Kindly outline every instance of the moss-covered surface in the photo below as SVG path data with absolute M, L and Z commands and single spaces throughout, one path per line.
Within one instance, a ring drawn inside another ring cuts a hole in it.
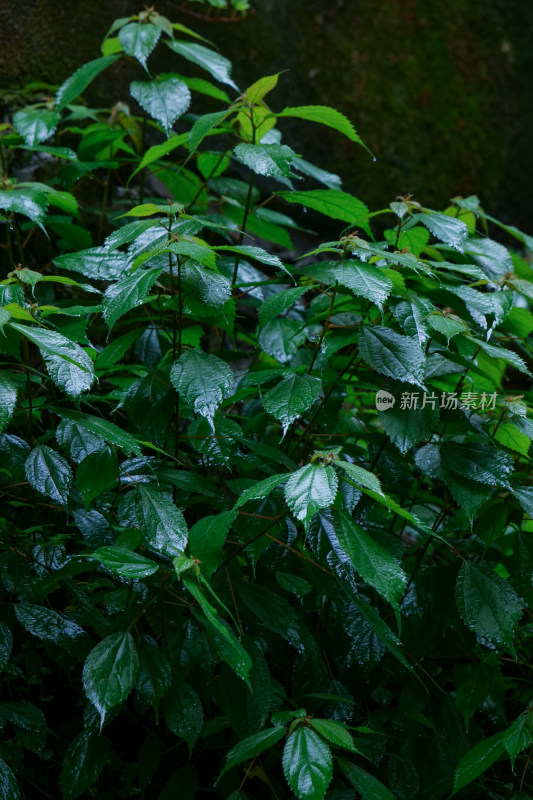
M 262 75 L 288 68 L 271 100 L 274 106 L 316 103 L 333 105 L 348 115 L 377 158 L 374 164 L 365 151 L 314 125 L 298 124 L 297 151 L 344 176 L 345 186 L 374 207 L 384 204 L 398 194 L 412 191 L 423 204 L 443 206 L 452 195 L 479 192 L 485 206 L 504 219 L 513 220 L 531 231 L 533 212 L 529 183 L 533 168 L 531 133 L 533 126 L 533 4 L 517 0 L 494 0 L 490 4 L 459 0 L 342 0 L 326 3 L 315 0 L 256 0 L 244 22 L 205 24 L 179 11 L 180 2 L 161 2 L 157 10 L 194 27 L 217 42 L 224 53 L 234 60 L 236 80 L 243 86 Z M 94 0 L 89 4 L 76 0 L 61 6 L 51 0 L 35 0 L 23 3 L 4 0 L 4 21 L 0 57 L 0 79 L 3 86 L 34 80 L 59 82 L 77 65 L 96 55 L 99 42 L 113 19 L 138 11 L 137 4 L 123 0 Z M 103 76 L 95 88 L 101 101 L 112 88 L 108 103 L 117 100 L 117 87 L 126 100 L 127 85 L 117 70 L 112 85 Z M 172 55 L 164 53 L 156 68 L 172 69 Z

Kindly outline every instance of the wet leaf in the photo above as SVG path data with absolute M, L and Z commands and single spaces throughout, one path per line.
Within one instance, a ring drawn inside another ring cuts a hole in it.
M 495 644 L 505 645 L 514 655 L 514 633 L 523 610 L 523 605 L 512 586 L 497 574 L 465 560 L 459 572 L 456 585 L 456 599 L 459 612 L 469 628 L 475 631 L 477 635 Z
M 138 676 L 139 664 L 138 656 L 131 634 L 119 632 L 106 637 L 91 650 L 84 664 L 82 680 L 85 693 L 98 712 L 102 725 L 108 711 L 117 705 L 123 703 L 135 685 Z
M 191 97 L 189 89 L 184 82 L 174 77 L 169 76 L 155 81 L 147 82 L 135 81 L 130 84 L 130 92 L 144 110 L 148 112 L 150 116 L 161 124 L 168 136 L 173 125 L 187 110 L 190 104 Z
M 231 78 L 231 62 L 216 52 L 202 45 L 181 40 L 167 41 L 167 44 L 172 50 L 186 59 L 196 64 L 210 73 L 213 78 L 234 88 L 238 88 Z
M 287 503 L 297 519 L 303 521 L 306 528 L 312 517 L 316 512 L 333 504 L 337 492 L 338 478 L 332 467 L 328 466 L 310 464 L 299 469 L 290 476 L 285 486 L 285 498 Z
M 26 460 L 25 467 L 26 477 L 32 487 L 37 491 L 66 506 L 69 490 L 73 476 L 72 471 L 65 458 L 46 445 L 38 445 L 31 452 Z
M 288 738 L 284 749 L 282 763 L 285 776 L 291 789 L 299 800 L 322 800 L 331 780 L 333 767 L 330 748 L 316 732 L 306 727 L 298 727 Z
M 284 437 L 292 423 L 310 408 L 318 397 L 321 387 L 321 382 L 316 378 L 306 375 L 294 374 L 284 379 L 273 388 L 262 396 L 262 403 L 265 410 L 274 416 L 282 425 Z
M 141 502 L 141 515 L 144 531 L 144 537 L 147 544 L 154 549 L 163 554 L 172 557 L 183 553 L 187 544 L 188 533 L 186 524 L 182 513 L 169 497 L 156 488 L 148 485 L 139 487 Z
M 91 556 L 96 559 L 102 564 L 116 574 L 129 578 L 144 578 L 154 574 L 159 568 L 158 564 L 151 560 L 133 551 L 121 546 L 105 546 L 97 549 Z
M 161 28 L 149 22 L 142 24 L 132 22 L 121 28 L 118 35 L 119 40 L 125 53 L 135 58 L 146 68 L 146 62 L 149 56 L 155 47 L 161 35 Z
M 173 364 L 170 375 L 173 385 L 187 403 L 198 413 L 207 419 L 214 430 L 213 421 L 216 410 L 224 398 L 228 396 L 233 385 L 233 374 L 229 366 L 218 357 L 206 354 L 198 350 L 190 350 L 185 353 Z

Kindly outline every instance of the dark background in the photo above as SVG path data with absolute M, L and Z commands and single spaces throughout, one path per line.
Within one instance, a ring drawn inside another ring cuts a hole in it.
M 233 60 L 235 81 L 242 88 L 263 75 L 287 69 L 270 101 L 276 111 L 285 105 L 326 104 L 345 112 L 377 158 L 375 164 L 363 149 L 315 124 L 289 121 L 287 141 L 305 157 L 342 176 L 344 187 L 375 209 L 408 192 L 425 205 L 443 209 L 453 195 L 478 193 L 486 210 L 533 233 L 533 205 L 530 186 L 533 173 L 533 3 L 528 0 L 492 0 L 488 4 L 466 0 L 251 0 L 252 9 L 242 21 L 201 21 L 208 7 L 197 3 L 160 2 L 156 10 L 201 32 L 217 44 L 223 54 Z M 56 0 L 3 0 L 0 39 L 0 86 L 13 87 L 37 80 L 59 83 L 79 65 L 99 55 L 99 45 L 114 18 L 142 11 L 142 5 L 124 0 L 68 0 L 60 6 Z M 99 78 L 93 90 L 98 101 L 110 106 L 119 99 L 127 101 L 127 82 L 119 67 Z M 151 62 L 154 70 L 173 71 L 178 59 L 168 51 Z

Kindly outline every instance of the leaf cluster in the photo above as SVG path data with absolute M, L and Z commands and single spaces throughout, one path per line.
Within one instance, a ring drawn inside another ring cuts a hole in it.
M 151 9 L 113 23 L 97 57 L 67 78 L 53 96 L 15 113 L 0 128 L 0 252 L 5 268 L 0 285 L 0 620 L 1 720 L 0 785 L 6 799 L 41 793 L 61 797 L 198 797 L 396 800 L 457 797 L 525 798 L 530 785 L 533 532 L 533 489 L 531 485 L 533 237 L 488 215 L 477 197 L 456 198 L 442 211 L 426 208 L 408 195 L 375 212 L 342 187 L 341 179 L 302 157 L 283 138 L 285 118 L 333 129 L 369 157 L 351 121 L 327 105 L 275 108 L 276 73 L 239 90 L 231 76 L 231 63 L 197 33 Z M 103 76 L 111 83 L 117 66 L 131 68 L 130 98 L 107 109 L 91 108 L 85 98 L 92 82 Z M 149 72 L 154 48 L 165 48 L 171 73 Z M 325 219 L 331 233 L 326 243 L 314 231 Z

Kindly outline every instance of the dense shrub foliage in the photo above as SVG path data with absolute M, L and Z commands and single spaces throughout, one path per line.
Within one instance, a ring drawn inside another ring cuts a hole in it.
M 528 260 L 533 238 L 488 216 L 476 197 L 458 198 L 441 214 L 406 196 L 375 212 L 341 188 L 340 178 L 310 163 L 281 141 L 286 119 L 331 128 L 354 142 L 354 157 L 369 158 L 350 121 L 325 105 L 274 109 L 277 75 L 261 78 L 242 92 L 232 82 L 230 62 L 190 30 L 149 10 L 113 24 L 99 57 L 79 68 L 52 96 L 16 112 L 1 128 L 1 255 L 6 267 L 0 290 L 1 678 L 1 797 L 281 798 L 391 800 L 530 797 L 531 696 L 533 524 L 530 398 L 533 271 Z M 111 84 L 116 66 L 131 69 L 130 97 L 109 109 L 91 108 L 83 98 L 101 72 Z M 155 46 L 168 50 L 169 73 L 151 76 L 148 59 Z M 327 243 L 313 229 L 330 230 Z

